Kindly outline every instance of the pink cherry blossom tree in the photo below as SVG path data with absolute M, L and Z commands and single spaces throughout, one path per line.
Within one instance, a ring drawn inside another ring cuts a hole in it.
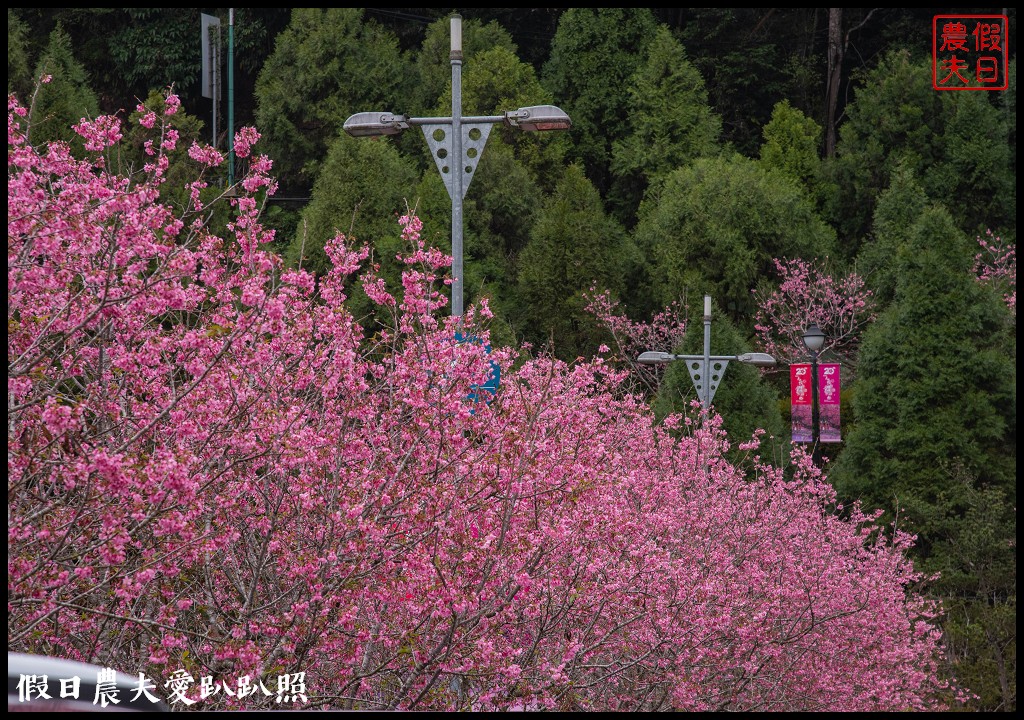
M 600 291 L 592 286 L 586 297 L 587 304 L 585 308 L 610 335 L 615 345 L 612 359 L 629 368 L 639 391 L 655 394 L 666 366 L 639 364 L 636 359 L 643 351 L 675 352 L 684 339 L 687 325 L 684 307 L 679 303 L 674 303 L 653 315 L 650 321 L 633 321 L 626 315 L 619 301 L 613 298 L 609 291 Z
M 776 258 L 775 263 L 780 279 L 778 286 L 757 288 L 753 291 L 758 308 L 755 320 L 755 330 L 764 349 L 781 363 L 801 362 L 807 359 L 807 351 L 802 340 L 802 334 L 811 322 L 816 322 L 827 337 L 821 352 L 839 360 L 850 369 L 855 369 L 857 352 L 863 331 L 876 315 L 872 293 L 864 287 L 864 280 L 854 272 L 841 276 L 833 276 L 822 263 L 797 259 L 781 260 Z
M 18 100 L 9 98 L 9 532 L 9 649 L 99 663 L 150 678 L 177 709 L 316 707 L 373 710 L 942 710 L 956 697 L 938 669 L 943 658 L 936 620 L 940 608 L 912 591 L 918 578 L 905 553 L 913 539 L 851 508 L 841 509 L 820 472 L 799 451 L 786 473 L 754 456 L 748 471 L 730 465 L 718 416 L 694 427 L 675 415 L 656 427 L 643 400 L 621 390 L 625 375 L 600 358 L 570 366 L 548 357 L 519 360 L 510 348 L 487 349 L 487 306 L 472 307 L 461 320 L 445 316 L 448 257 L 423 243 L 417 217 L 401 218 L 406 246 L 401 294 L 368 271 L 361 282 L 378 309 L 379 330 L 367 337 L 347 310 L 345 292 L 369 253 L 340 235 L 326 246 L 334 268 L 323 278 L 286 268 L 265 248 L 272 236 L 260 225 L 258 198 L 275 190 L 267 158 L 255 156 L 238 187 L 214 200 L 232 204 L 232 221 L 218 234 L 210 223 L 209 178 L 224 156 L 198 144 L 188 154 L 204 172 L 190 186 L 190 207 L 174 209 L 156 201 L 176 139 L 166 130 L 178 100 L 169 94 L 163 111 L 139 120 L 156 134 L 140 176 L 122 177 L 107 169 L 122 130 L 109 116 L 77 126 L 93 157 L 79 161 L 57 142 L 40 152 L 26 143 Z M 237 156 L 248 157 L 259 135 L 249 127 L 234 138 Z M 504 369 L 497 394 L 482 390 L 494 362 Z M 481 342 L 457 342 L 457 331 Z
M 1004 300 L 1011 312 L 1015 317 L 1016 285 L 1016 267 L 1015 244 L 1009 242 L 987 229 L 985 237 L 978 237 L 977 241 L 981 249 L 976 255 L 974 269 L 980 281 L 994 284 L 1001 289 Z

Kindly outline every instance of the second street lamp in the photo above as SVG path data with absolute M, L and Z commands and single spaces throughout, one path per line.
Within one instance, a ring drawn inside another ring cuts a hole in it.
M 421 127 L 452 202 L 452 316 L 463 316 L 464 269 L 463 264 L 463 200 L 493 125 L 503 123 L 527 132 L 570 129 L 571 121 L 567 114 L 553 105 L 530 106 L 508 111 L 496 116 L 462 116 L 461 78 L 462 50 L 461 16 L 455 14 L 451 19 L 452 111 L 451 117 L 427 118 L 413 117 L 387 112 L 361 112 L 348 117 L 343 127 L 348 134 L 356 137 L 398 134 L 412 126 Z
M 709 408 L 728 363 L 733 360 L 761 367 L 771 367 L 776 365 L 776 359 L 769 354 L 753 352 L 736 355 L 710 355 L 711 296 L 704 296 L 704 355 L 685 355 L 651 351 L 641 353 L 636 361 L 645 364 L 662 364 L 679 360 L 685 361 L 702 406 L 705 410 Z

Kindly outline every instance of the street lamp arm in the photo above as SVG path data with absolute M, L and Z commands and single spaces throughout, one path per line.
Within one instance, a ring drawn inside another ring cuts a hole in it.
M 356 137 L 368 137 L 398 134 L 412 126 L 435 125 L 452 125 L 455 119 L 451 116 L 441 117 L 413 117 L 381 111 L 353 113 L 345 122 L 342 128 L 350 135 Z M 460 116 L 459 121 L 464 124 L 496 124 L 505 123 L 526 132 L 566 129 L 571 128 L 571 120 L 565 112 L 553 105 L 524 107 L 514 111 L 507 111 L 501 115 L 473 116 Z
M 765 353 L 746 353 L 739 355 L 712 355 L 707 358 L 711 361 L 730 361 L 735 360 L 743 363 L 761 367 L 776 366 L 776 361 L 774 357 Z M 693 355 L 675 354 L 660 352 L 649 351 L 643 353 L 637 358 L 637 362 L 644 364 L 661 364 L 679 360 L 688 360 L 701 361 L 705 360 L 705 355 Z
M 409 126 L 437 125 L 451 125 L 454 119 L 450 116 L 445 117 L 415 117 L 407 118 L 407 122 Z M 502 114 L 495 116 L 462 116 L 460 120 L 463 124 L 496 124 L 505 122 L 505 118 Z

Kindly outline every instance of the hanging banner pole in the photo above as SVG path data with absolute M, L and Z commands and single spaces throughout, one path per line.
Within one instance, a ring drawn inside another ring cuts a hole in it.
M 220 90 L 220 20 L 215 16 L 201 13 L 201 58 L 202 76 L 201 89 L 203 97 L 212 98 L 212 138 L 211 143 L 212 147 L 217 147 L 217 130 L 218 98 Z

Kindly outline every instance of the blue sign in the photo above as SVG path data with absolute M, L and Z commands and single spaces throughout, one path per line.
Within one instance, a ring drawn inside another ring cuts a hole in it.
M 492 360 L 490 363 L 491 370 L 485 382 L 471 385 L 471 392 L 467 395 L 467 399 L 474 403 L 479 399 L 481 390 L 485 392 L 484 401 L 489 404 L 498 390 L 500 383 L 500 367 L 497 362 Z M 478 344 L 482 344 L 481 340 L 474 336 L 464 336 L 461 332 L 457 332 L 454 337 L 458 343 L 471 342 Z M 491 345 L 485 345 L 485 351 L 489 354 L 491 351 Z

